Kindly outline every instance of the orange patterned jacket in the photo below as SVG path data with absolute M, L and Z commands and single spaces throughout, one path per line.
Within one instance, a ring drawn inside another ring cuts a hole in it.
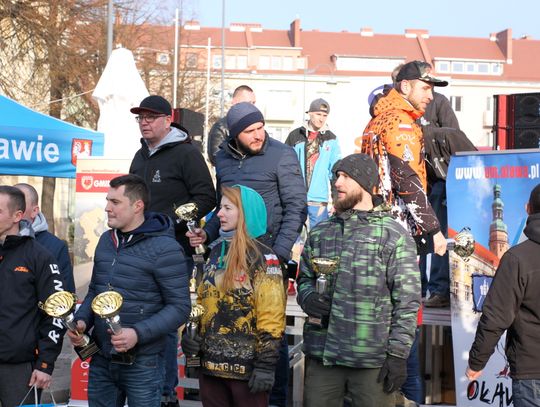
M 361 151 L 371 156 L 379 167 L 380 184 L 377 193 L 382 195 L 385 202 L 392 207 L 392 211 L 397 218 L 414 236 L 426 233 L 434 234 L 440 230 L 439 223 L 433 210 L 427 199 L 426 190 L 427 183 L 424 156 L 424 146 L 422 130 L 415 122 L 423 113 L 415 109 L 393 88 L 387 95 L 380 98 L 374 108 L 374 116 L 365 129 L 363 134 Z

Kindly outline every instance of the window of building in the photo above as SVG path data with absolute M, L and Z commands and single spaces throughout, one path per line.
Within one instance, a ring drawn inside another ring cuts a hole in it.
M 212 58 L 212 68 L 215 69 L 221 69 L 222 65 L 222 60 L 221 55 L 214 55 Z
M 225 68 L 228 69 L 236 69 L 236 56 L 228 55 L 226 55 L 225 58 Z
M 293 58 L 288 56 L 284 57 L 283 58 L 283 70 L 290 71 L 294 70 L 293 63 Z
M 462 110 L 462 101 L 463 97 L 461 96 L 451 96 L 450 98 L 450 102 L 452 107 L 455 112 L 461 112 Z
M 447 61 L 436 61 L 435 66 L 437 72 L 444 73 L 449 73 L 450 71 L 450 63 Z
M 272 56 L 271 59 L 271 69 L 274 70 L 281 70 L 282 68 L 282 58 L 279 56 Z
M 302 57 L 298 58 L 296 58 L 296 69 L 302 69 L 302 70 L 306 68 L 306 59 Z
M 239 55 L 238 57 L 237 55 L 236 63 L 237 69 L 247 69 L 248 67 L 248 60 L 247 56 L 243 55 Z
M 502 64 L 498 63 L 492 63 L 491 66 L 491 72 L 496 75 L 498 75 L 502 74 Z
M 198 65 L 198 54 L 196 53 L 187 53 L 186 56 L 186 67 L 189 68 L 196 68 Z
M 451 66 L 452 66 L 452 72 L 457 73 L 463 73 L 464 71 L 464 62 L 454 61 Z
M 465 69 L 467 73 L 474 73 L 476 69 L 476 64 L 470 62 L 465 64 Z
M 269 70 L 270 68 L 270 57 L 268 56 L 261 56 L 260 55 L 259 60 L 258 68 L 262 70 Z
M 490 66 L 490 64 L 488 63 L 478 63 L 477 68 L 478 66 L 478 73 L 483 74 L 489 74 Z

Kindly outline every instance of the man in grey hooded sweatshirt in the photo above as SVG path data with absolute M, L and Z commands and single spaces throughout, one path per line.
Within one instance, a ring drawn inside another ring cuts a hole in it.
M 202 218 L 216 206 L 216 193 L 208 167 L 199 149 L 192 143 L 187 131 L 172 120 L 172 108 L 167 100 L 157 95 L 151 95 L 141 101 L 140 105 L 130 110 L 139 124 L 141 135 L 141 149 L 134 155 L 129 172 L 137 175 L 144 179 L 150 191 L 150 204 L 147 210 L 168 215 L 174 222 L 176 218 L 174 211 L 177 207 L 186 203 L 195 203 L 198 208 L 197 219 Z M 174 390 L 177 384 L 177 337 L 176 332 L 171 332 L 165 353 L 166 376 L 161 406 L 166 407 L 178 406 Z M 187 258 L 190 259 L 194 252 L 186 236 L 187 226 L 185 222 L 175 223 L 175 237 L 183 248 Z M 188 263 L 190 270 L 194 265 Z

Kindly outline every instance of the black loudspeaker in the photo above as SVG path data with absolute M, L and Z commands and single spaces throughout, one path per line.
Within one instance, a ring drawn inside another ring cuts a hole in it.
M 202 150 L 202 146 L 204 129 L 204 114 L 189 109 L 183 108 L 174 108 L 173 111 L 173 121 L 177 123 L 186 129 L 194 143 Z
M 514 131 L 514 144 L 513 148 L 518 149 L 525 149 L 540 148 L 540 125 L 536 128 L 516 128 Z
M 524 94 L 514 94 L 514 125 L 515 129 L 529 127 L 536 127 L 540 128 L 540 93 L 528 93 Z

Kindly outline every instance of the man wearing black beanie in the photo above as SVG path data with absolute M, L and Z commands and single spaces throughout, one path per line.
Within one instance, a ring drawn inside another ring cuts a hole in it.
M 354 405 L 372 407 L 394 406 L 394 392 L 399 390 L 408 375 L 406 361 L 415 336 L 416 316 L 420 303 L 420 278 L 416 262 L 416 246 L 411 236 L 393 217 L 390 212 L 374 208 L 374 192 L 378 185 L 378 168 L 372 159 L 364 154 L 351 154 L 334 165 L 336 196 L 334 203 L 337 214 L 315 226 L 310 232 L 302 254 L 298 279 L 298 303 L 314 323 L 307 322 L 304 326 L 304 352 L 306 356 L 306 375 L 304 389 L 304 403 L 311 407 L 343 407 L 343 396 L 347 390 Z M 321 289 L 320 276 L 316 265 L 322 261 L 334 262 L 335 268 L 331 274 L 326 275 L 326 289 Z

